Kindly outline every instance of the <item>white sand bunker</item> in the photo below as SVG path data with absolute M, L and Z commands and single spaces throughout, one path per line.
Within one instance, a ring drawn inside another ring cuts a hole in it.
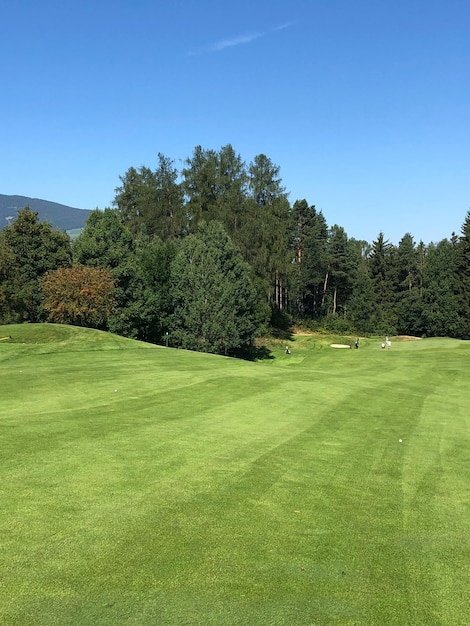
M 330 344 L 330 347 L 335 348 L 346 348 L 348 349 L 352 347 L 348 344 L 339 344 L 333 343 L 335 344 Z

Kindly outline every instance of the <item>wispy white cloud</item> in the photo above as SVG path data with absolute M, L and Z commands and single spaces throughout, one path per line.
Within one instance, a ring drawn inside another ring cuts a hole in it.
M 220 51 L 226 48 L 250 43 L 255 40 L 265 36 L 266 33 L 253 33 L 239 36 L 229 39 L 217 42 L 211 46 L 206 50 L 209 52 L 215 52 Z
M 274 32 L 284 30 L 289 28 L 293 26 L 296 23 L 293 21 L 289 21 L 291 22 L 287 22 L 280 25 L 271 29 L 271 32 Z
M 284 30 L 292 26 L 295 22 L 288 22 L 262 32 L 254 32 L 241 35 L 232 38 L 219 41 L 205 48 L 195 52 L 190 53 L 190 56 L 194 56 L 198 55 L 216 53 L 228 48 L 248 44 L 256 40 L 278 31 Z

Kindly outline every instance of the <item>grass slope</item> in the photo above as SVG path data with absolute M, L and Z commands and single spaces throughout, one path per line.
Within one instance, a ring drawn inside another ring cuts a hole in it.
M 272 345 L 274 360 L 253 363 L 153 346 L 94 331 L 54 325 L 0 326 L 0 354 L 0 458 L 0 623 L 16 625 L 123 624 L 253 625 L 372 624 L 455 625 L 467 623 L 469 566 L 468 445 L 470 402 L 468 390 L 469 342 L 442 339 L 394 343 L 390 349 L 380 350 L 380 341 L 363 340 L 359 350 L 335 350 L 328 347 L 336 338 L 296 337 L 287 356 L 281 343 Z

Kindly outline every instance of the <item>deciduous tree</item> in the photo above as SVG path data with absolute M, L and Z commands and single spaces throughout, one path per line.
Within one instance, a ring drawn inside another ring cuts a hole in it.
M 78 238 L 74 241 L 73 250 L 75 263 L 97 268 L 106 268 L 110 271 L 115 282 L 115 296 L 116 304 L 115 311 L 109 316 L 108 323 L 110 330 L 122 335 L 132 337 L 138 337 L 141 319 L 145 318 L 141 310 L 142 301 L 138 295 L 142 288 L 138 277 L 137 260 L 137 240 L 122 222 L 118 210 L 108 208 L 103 211 L 97 210 L 91 212 L 87 220 L 85 228 Z
M 115 282 L 108 268 L 99 268 L 77 265 L 69 268 L 64 268 L 48 271 L 42 280 L 42 291 L 44 295 L 44 309 L 50 322 L 104 329 L 107 329 L 107 322 L 114 309 L 115 302 L 114 295 Z

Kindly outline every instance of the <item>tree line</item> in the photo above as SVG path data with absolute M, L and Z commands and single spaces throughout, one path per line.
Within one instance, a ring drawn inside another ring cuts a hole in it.
M 0 231 L 0 323 L 48 321 L 96 327 L 141 340 L 221 354 L 239 354 L 249 349 L 256 336 L 267 332 L 270 325 L 286 329 L 292 324 L 345 333 L 459 337 L 470 339 L 470 210 L 466 216 L 459 234 L 432 244 L 416 243 L 411 233 L 405 233 L 397 246 L 390 243 L 381 232 L 373 242 L 351 238 L 339 224 L 329 226 L 322 212 L 304 198 L 290 203 L 277 165 L 262 153 L 247 165 L 229 144 L 216 151 L 196 147 L 179 172 L 172 160 L 159 152 L 155 169 L 131 167 L 119 178 L 112 207 L 91 212 L 81 235 L 74 240 L 39 219 L 27 206 L 10 225 Z

